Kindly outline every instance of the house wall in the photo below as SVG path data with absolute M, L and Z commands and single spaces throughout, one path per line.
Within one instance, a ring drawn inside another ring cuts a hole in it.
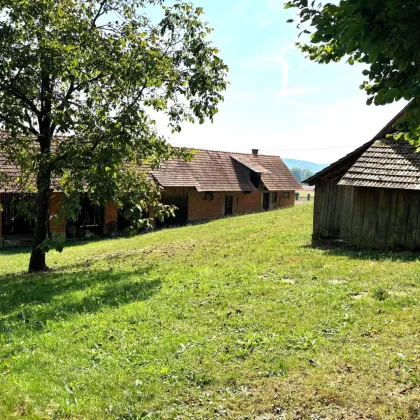
M 242 192 L 213 192 L 213 200 L 204 200 L 204 192 L 199 192 L 191 190 L 188 197 L 188 221 L 192 222 L 209 219 L 223 217 L 225 213 L 225 196 L 233 196 L 233 214 L 241 214 L 253 212 L 261 210 L 262 196 L 262 191 L 256 191 L 249 194 L 246 194 Z
M 255 212 L 261 210 L 262 206 L 262 191 L 255 191 L 250 194 L 236 193 L 236 214 L 243 214 Z M 235 198 L 234 201 L 235 204 Z M 235 212 L 235 206 L 234 209 Z
M 289 191 L 279 191 L 278 194 L 278 201 L 277 205 L 274 206 L 274 208 L 280 207 L 281 208 L 287 207 L 291 207 L 295 205 L 295 193 L 294 189 Z M 284 198 L 284 193 L 288 193 L 289 198 L 285 197 Z
M 191 189 L 189 193 L 188 202 L 188 221 L 192 222 L 214 218 L 223 217 L 225 213 L 225 197 L 230 195 L 234 197 L 233 202 L 233 214 L 243 214 L 261 211 L 263 202 L 263 191 L 259 190 L 248 194 L 241 192 L 214 192 L 213 200 L 204 200 L 204 192 L 198 192 Z M 283 198 L 283 191 L 277 191 L 277 201 L 273 203 L 270 195 L 270 209 L 274 209 L 284 207 L 294 206 L 295 202 L 295 198 L 294 191 L 289 191 L 289 198 Z

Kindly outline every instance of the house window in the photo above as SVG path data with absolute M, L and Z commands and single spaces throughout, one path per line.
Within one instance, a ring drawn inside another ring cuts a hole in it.
M 204 195 L 204 200 L 211 201 L 214 199 L 214 193 L 212 192 L 205 192 Z
M 283 192 L 283 198 L 285 198 L 289 199 L 290 197 L 290 192 Z
M 225 196 L 225 210 L 224 214 L 227 215 L 232 215 L 233 213 L 233 196 Z
M 272 203 L 275 203 L 273 204 L 277 203 L 278 199 L 278 195 L 277 192 L 273 192 L 272 195 Z

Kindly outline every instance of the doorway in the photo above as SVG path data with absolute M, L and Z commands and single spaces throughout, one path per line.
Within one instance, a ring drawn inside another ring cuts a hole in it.
M 163 228 L 170 227 L 183 226 L 188 223 L 188 195 L 186 194 L 184 195 L 162 196 L 161 200 L 160 200 L 162 204 L 167 205 L 176 206 L 174 217 L 167 217 L 162 221 L 156 218 L 156 228 Z
M 225 196 L 225 210 L 224 214 L 225 216 L 232 215 L 233 213 L 233 196 Z
M 269 210 L 270 208 L 270 193 L 264 193 L 263 196 L 263 210 Z

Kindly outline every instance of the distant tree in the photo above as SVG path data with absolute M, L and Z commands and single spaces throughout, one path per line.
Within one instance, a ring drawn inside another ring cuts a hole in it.
M 403 138 L 419 146 L 420 130 L 420 17 L 419 0 L 342 0 L 337 4 L 306 0 L 290 0 L 285 3 L 285 8 L 298 8 L 297 26 L 302 32 L 311 36 L 310 44 L 297 43 L 300 48 L 311 60 L 321 63 L 337 62 L 344 58 L 351 65 L 357 62 L 369 66 L 362 73 L 369 78 L 359 86 L 368 94 L 367 104 L 379 105 L 388 104 L 403 98 L 411 102 L 405 117 L 400 120 L 397 126 L 399 133 L 394 137 Z M 295 22 L 292 18 L 288 22 Z
M 180 131 L 183 121 L 202 123 L 216 114 L 226 86 L 227 67 L 219 57 L 219 51 L 206 39 L 211 31 L 201 19 L 202 8 L 179 2 L 165 8 L 162 19 L 154 24 L 147 16 L 144 7 L 163 4 L 163 0 L 0 0 L 0 129 L 5 133 L 0 140 L 0 154 L 10 163 L 20 168 L 21 178 L 6 180 L 0 175 L 1 184 L 12 182 L 23 191 L 36 192 L 35 233 L 29 271 L 46 270 L 46 251 L 55 244 L 48 240 L 48 228 L 50 191 L 53 186 L 65 193 L 64 216 L 71 219 L 77 215 L 80 191 L 85 191 L 95 203 L 112 202 L 130 204 L 138 225 L 146 221 L 142 214 L 152 206 L 156 215 L 164 216 L 170 210 L 159 204 L 159 192 L 141 168 L 143 164 L 153 167 L 173 156 L 187 157 L 186 150 L 174 150 L 158 132 L 151 111 L 165 114 L 173 131 Z
M 301 182 L 302 180 L 303 170 L 301 168 L 297 167 L 293 167 L 291 170 L 291 171 L 298 181 Z
M 314 175 L 314 172 L 309 169 L 304 169 L 302 173 L 302 180 L 300 181 L 304 181 L 306 180 Z
M 303 169 L 299 167 L 293 167 L 291 170 L 291 171 L 299 182 L 301 182 L 305 180 L 314 175 L 314 172 L 309 169 Z

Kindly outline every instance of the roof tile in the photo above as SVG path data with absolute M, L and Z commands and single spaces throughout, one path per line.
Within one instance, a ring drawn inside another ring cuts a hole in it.
M 302 187 L 279 156 L 241 154 L 206 150 L 198 150 L 192 161 L 186 162 L 180 159 L 172 159 L 157 170 L 152 171 L 152 175 L 164 187 L 190 186 L 195 188 L 199 191 L 252 191 L 256 189 L 250 181 L 250 170 L 261 174 L 261 179 L 266 188 L 271 191 L 282 190 L 295 190 Z
M 404 141 L 398 142 L 391 138 L 376 140 L 363 154 L 348 171 L 337 185 L 367 187 L 403 189 L 416 190 L 420 189 L 420 155 L 415 147 Z

